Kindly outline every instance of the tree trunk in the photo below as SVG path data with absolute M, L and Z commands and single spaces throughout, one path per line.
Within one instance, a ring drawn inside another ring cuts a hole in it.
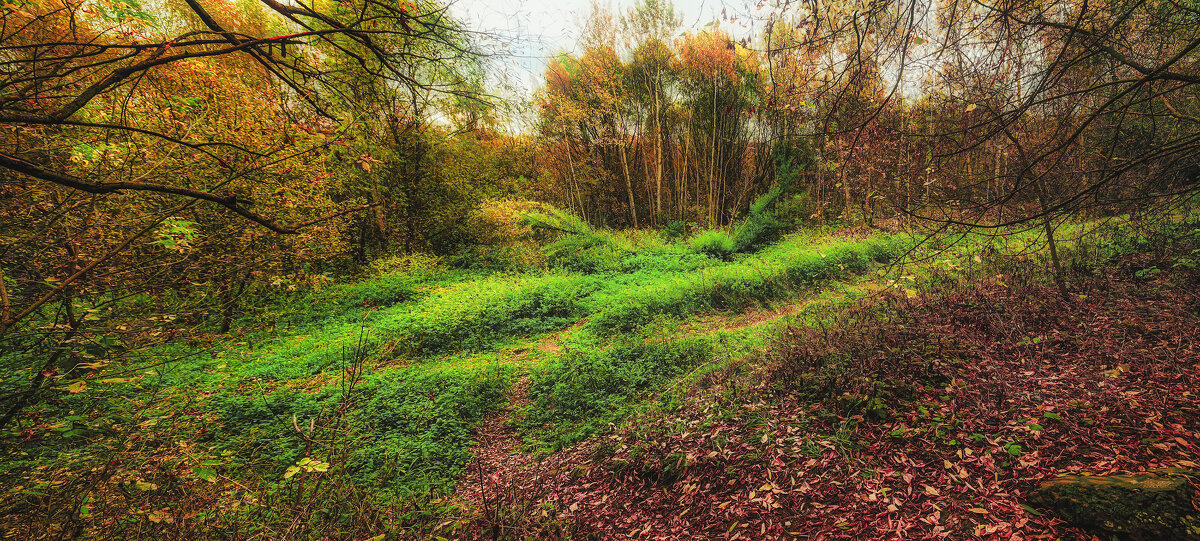
M 1069 294 L 1065 282 L 1065 274 L 1060 260 L 1054 235 L 1053 219 L 1051 215 L 1047 214 L 1043 220 L 1043 228 L 1046 235 L 1052 263 L 1053 277 L 1056 286 L 1063 301 L 1069 301 Z M 1040 208 L 1042 212 L 1047 212 L 1048 206 L 1044 186 L 1040 179 L 1035 181 L 1035 186 Z
M 631 178 L 624 141 L 618 142 L 618 149 L 626 186 L 633 226 L 635 229 L 639 228 L 639 224 Z M 617 121 L 620 122 L 620 116 Z
M 662 184 L 663 164 L 662 141 L 661 116 L 658 89 L 656 89 L 654 98 L 655 102 L 655 162 L 656 166 L 655 177 L 655 204 L 656 218 L 662 215 Z

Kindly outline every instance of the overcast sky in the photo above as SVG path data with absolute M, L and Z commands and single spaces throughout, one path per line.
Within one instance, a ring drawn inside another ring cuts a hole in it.
M 487 41 L 487 47 L 503 56 L 497 59 L 496 68 L 517 91 L 527 94 L 540 85 L 547 59 L 562 51 L 582 54 L 577 47 L 578 37 L 592 6 L 592 0 L 453 0 L 450 11 L 473 30 L 495 35 L 497 39 Z M 715 20 L 719 20 L 724 9 L 727 18 L 738 17 L 736 22 L 721 21 L 720 28 L 737 37 L 750 34 L 751 11 L 757 12 L 750 0 L 674 0 L 675 11 L 683 21 L 681 30 L 696 30 Z M 601 6 L 606 6 L 615 13 L 623 13 L 635 5 L 637 0 L 599 0 Z

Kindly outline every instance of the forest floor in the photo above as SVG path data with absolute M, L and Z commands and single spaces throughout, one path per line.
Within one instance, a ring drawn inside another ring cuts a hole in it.
M 773 351 L 696 384 L 677 408 L 644 413 L 618 430 L 538 460 L 520 451 L 509 435 L 505 454 L 475 464 L 460 486 L 469 488 L 480 511 L 461 533 L 505 538 L 568 537 L 613 539 L 922 538 L 1092 539 L 1092 534 L 1074 528 L 1027 505 L 1023 498 L 1038 482 L 1060 474 L 1134 472 L 1163 467 L 1197 468 L 1200 450 L 1200 275 L 1193 271 L 1160 272 L 1147 279 L 1127 269 L 1075 282 L 1068 300 L 1049 286 L 1013 288 L 993 281 L 934 296 L 872 300 L 848 312 L 837 329 L 822 331 L 794 328 L 773 345 Z M 847 365 L 833 366 L 839 351 L 853 341 L 859 357 Z M 484 442 L 495 436 L 495 424 L 483 423 Z
M 140 353 L 151 365 L 130 364 L 127 377 L 91 380 L 76 390 L 65 388 L 25 413 L 11 443 L 19 458 L 0 467 L 9 499 L 0 509 L 0 531 L 31 539 L 77 536 L 175 537 L 371 538 L 381 531 L 408 538 L 552 539 L 1031 538 L 1089 538 L 1025 504 L 1025 494 L 1040 481 L 1067 472 L 1103 473 L 1200 464 L 1198 377 L 1200 301 L 1194 251 L 1146 256 L 1158 237 L 1115 230 L 1103 243 L 1065 250 L 1073 269 L 1068 299 L 1048 285 L 1036 238 L 1021 233 L 999 238 L 958 238 L 918 252 L 909 236 L 800 232 L 755 252 L 722 259 L 697 253 L 684 244 L 648 240 L 614 261 L 602 251 L 592 255 L 609 267 L 578 270 L 540 268 L 505 272 L 440 267 L 387 272 L 291 299 L 254 318 L 281 322 L 202 347 L 176 342 Z M 1169 238 L 1200 238 L 1194 223 L 1169 226 Z

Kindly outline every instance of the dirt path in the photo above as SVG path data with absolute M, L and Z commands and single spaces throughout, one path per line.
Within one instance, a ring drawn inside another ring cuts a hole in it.
M 476 438 L 472 459 L 459 482 L 456 496 L 482 515 L 493 511 L 495 502 L 511 481 L 507 476 L 516 471 L 524 471 L 536 462 L 532 455 L 520 451 L 520 439 L 514 426 L 515 414 L 532 403 L 528 396 L 530 381 L 528 376 L 524 376 L 516 383 L 506 406 L 480 423 L 476 429 Z
M 560 348 L 557 342 L 560 336 L 567 333 L 572 332 L 586 325 L 590 320 L 590 318 L 584 318 L 567 328 L 553 334 L 545 338 L 538 344 L 537 349 L 544 352 L 549 353 L 557 352 Z
M 549 496 L 540 491 L 561 482 L 563 476 L 572 477 L 583 472 L 563 471 L 563 460 L 543 460 L 521 450 L 521 440 L 514 425 L 520 411 L 531 405 L 529 394 L 531 382 L 526 374 L 516 383 L 505 407 L 485 419 L 477 426 L 472 460 L 460 478 L 454 499 L 460 502 L 473 513 L 472 523 L 474 534 L 487 537 L 484 530 L 493 529 L 508 531 L 533 525 L 528 520 L 540 511 L 529 507 Z M 810 297 L 768 307 L 755 307 L 736 314 L 712 314 L 698 317 L 699 332 L 705 334 L 720 331 L 735 331 L 765 324 L 798 314 L 811 306 L 832 299 Z M 531 347 L 525 347 L 515 352 L 508 362 L 525 362 L 530 349 L 553 355 L 561 350 L 558 341 L 562 335 L 580 328 L 589 321 L 585 318 L 568 328 L 544 338 Z M 866 287 L 872 294 L 881 288 L 871 282 Z

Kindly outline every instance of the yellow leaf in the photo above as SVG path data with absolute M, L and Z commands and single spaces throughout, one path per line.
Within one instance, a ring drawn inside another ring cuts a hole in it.
M 977 507 L 972 507 L 974 508 L 969 508 L 969 511 L 973 513 L 980 514 L 984 514 L 985 516 L 989 512 L 985 509 Z

